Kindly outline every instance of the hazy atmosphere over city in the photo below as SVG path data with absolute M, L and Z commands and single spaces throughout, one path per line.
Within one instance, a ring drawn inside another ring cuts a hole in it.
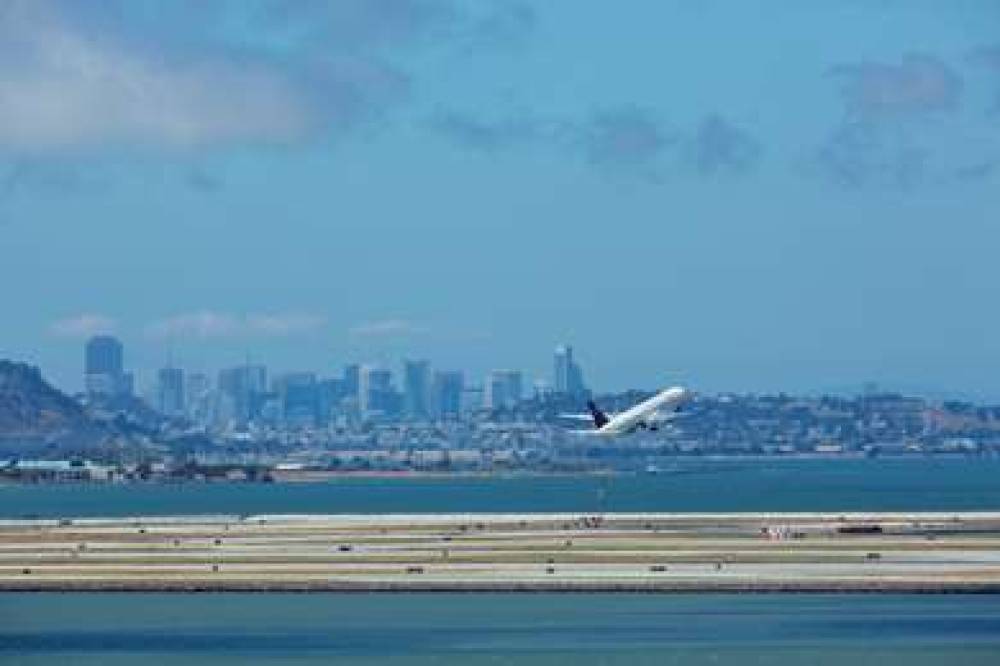
M 685 383 L 703 391 L 854 391 L 866 380 L 904 391 L 1000 398 L 1000 310 L 995 305 L 1000 239 L 1000 4 L 989 0 L 800 3 L 631 0 L 626 2 L 398 0 L 77 3 L 17 0 L 0 2 L 0 292 L 4 309 L 0 356 L 35 362 L 63 389 L 81 390 L 83 342 L 96 333 L 113 333 L 127 345 L 127 363 L 147 385 L 166 362 L 210 373 L 252 358 L 275 369 L 328 371 L 353 361 L 393 365 L 410 355 L 480 375 L 493 368 L 515 368 L 548 379 L 555 344 L 572 343 L 596 391 Z

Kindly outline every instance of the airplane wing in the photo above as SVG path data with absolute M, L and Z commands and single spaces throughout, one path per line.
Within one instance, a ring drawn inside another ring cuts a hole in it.
M 589 413 L 562 413 L 557 415 L 557 418 L 562 419 L 575 421 L 588 422 L 592 423 L 594 419 L 593 415 Z M 618 415 L 614 413 L 607 413 L 608 418 L 613 418 Z
M 587 413 L 562 413 L 557 416 L 557 418 L 567 420 L 579 421 L 592 422 L 593 418 L 591 414 Z

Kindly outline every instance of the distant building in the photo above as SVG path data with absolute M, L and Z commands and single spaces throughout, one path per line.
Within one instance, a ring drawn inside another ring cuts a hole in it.
M 571 346 L 561 345 L 556 348 L 554 356 L 554 380 L 553 384 L 555 393 L 574 398 L 586 396 L 587 390 L 583 378 L 582 370 L 573 357 L 573 350 Z
M 433 415 L 439 418 L 455 418 L 459 416 L 462 410 L 464 383 L 464 377 L 462 371 L 438 371 L 433 374 L 431 408 Z
M 191 373 L 186 376 L 185 389 L 185 408 L 188 418 L 200 425 L 207 425 L 211 422 L 212 408 L 212 389 L 209 377 L 203 373 Z
M 185 414 L 184 375 L 183 369 L 169 367 L 159 370 L 157 385 L 157 408 L 162 414 L 172 417 L 179 417 Z
M 359 407 L 363 416 L 392 416 L 398 414 L 401 402 L 392 384 L 392 374 L 390 370 L 380 368 L 372 366 L 362 366 L 359 375 Z
M 124 372 L 120 377 L 118 383 L 118 395 L 131 396 L 135 394 L 135 376 L 133 372 Z
M 85 374 L 104 374 L 119 376 L 123 373 L 123 345 L 117 338 L 107 335 L 93 336 L 87 343 L 85 350 Z
M 343 378 L 343 389 L 345 397 L 352 397 L 357 400 L 361 397 L 359 396 L 360 384 L 360 366 L 357 364 L 349 364 L 344 367 Z
M 250 364 L 220 371 L 218 382 L 218 398 L 217 417 L 220 422 L 234 421 L 241 424 L 248 423 L 256 418 L 267 392 L 267 371 L 265 366 Z
M 317 425 L 320 419 L 320 395 L 318 382 L 315 374 L 311 372 L 296 372 L 282 375 L 276 378 L 272 387 L 281 407 L 281 418 L 287 426 L 312 427 Z
M 460 411 L 464 414 L 468 414 L 477 412 L 483 408 L 484 404 L 485 391 L 482 385 L 464 385 L 462 392 Z
M 404 414 L 408 417 L 414 419 L 425 419 L 429 414 L 430 382 L 431 382 L 429 361 L 424 360 L 405 360 L 404 365 Z
M 515 370 L 493 370 L 487 377 L 484 387 L 484 407 L 495 410 L 515 407 L 522 400 L 522 373 Z
M 344 397 L 344 380 L 332 378 L 320 381 L 317 386 L 318 396 L 318 425 L 325 425 L 329 424 L 331 420 L 340 410 L 341 403 Z
M 84 383 L 87 394 L 91 396 L 113 397 L 125 394 L 131 394 L 131 381 L 125 374 L 123 361 L 124 357 L 123 344 L 116 338 L 109 335 L 98 335 L 89 339 L 85 347 L 85 368 Z

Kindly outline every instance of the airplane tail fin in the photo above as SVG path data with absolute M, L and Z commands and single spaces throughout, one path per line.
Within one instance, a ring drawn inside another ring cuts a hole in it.
M 587 406 L 592 416 L 595 428 L 599 429 L 608 423 L 609 419 L 606 414 L 599 409 L 593 401 L 588 401 Z

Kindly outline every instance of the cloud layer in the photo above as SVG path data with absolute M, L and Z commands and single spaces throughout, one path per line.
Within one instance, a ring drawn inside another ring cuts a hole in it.
M 308 99 L 278 69 L 259 62 L 234 62 L 220 57 L 173 61 L 152 57 L 73 27 L 50 3 L 13 0 L 0 6 L 0 41 L 4 45 L 0 66 L 0 146 L 19 151 L 63 149 L 111 143 L 134 143 L 184 147 L 221 142 L 248 140 L 286 141 L 300 136 L 318 121 Z
M 416 41 L 460 43 L 511 40 L 531 29 L 534 13 L 515 2 L 467 6 L 451 0 L 249 0 L 211 4 L 169 3 L 138 9 L 136 3 L 112 1 L 85 9 L 68 0 L 7 0 L 0 5 L 0 148 L 20 153 L 65 151 L 108 146 L 138 146 L 172 149 L 250 143 L 283 144 L 317 136 L 326 131 L 346 131 L 407 101 L 414 81 L 406 69 L 396 62 L 399 50 Z
M 832 68 L 830 74 L 839 81 L 841 94 L 848 114 L 859 119 L 875 119 L 954 110 L 958 105 L 963 87 L 963 81 L 960 75 L 941 59 L 925 54 L 909 54 L 904 56 L 899 64 L 871 62 L 838 65 Z
M 118 326 L 113 318 L 97 313 L 81 313 L 53 322 L 49 328 L 49 333 L 57 337 L 78 339 L 104 333 L 112 333 Z
M 623 106 L 599 111 L 575 130 L 587 160 L 592 164 L 603 167 L 620 168 L 650 173 L 665 147 L 672 141 L 654 113 L 635 106 Z
M 183 339 L 202 340 L 256 337 L 286 337 L 317 332 L 325 324 L 325 319 L 320 316 L 298 313 L 236 315 L 224 312 L 204 310 L 195 312 L 183 313 L 152 322 L 145 327 L 146 336 L 155 340 L 168 340 Z
M 377 338 L 402 337 L 417 334 L 425 333 L 428 329 L 424 326 L 408 320 L 400 319 L 388 319 L 361 323 L 350 329 L 351 336 L 362 338 Z
M 687 168 L 701 175 L 747 172 L 756 166 L 763 153 L 761 144 L 752 134 L 719 114 L 707 114 L 693 129 L 671 129 L 656 111 L 634 105 L 600 108 L 582 119 L 574 118 L 543 119 L 525 114 L 515 115 L 493 120 L 455 111 L 440 111 L 429 121 L 429 128 L 460 148 L 487 153 L 533 145 L 563 151 L 602 171 L 654 181 L 661 180 L 670 169 Z
M 742 173 L 752 168 L 761 156 L 762 151 L 761 144 L 749 133 L 717 114 L 710 114 L 703 119 L 693 136 L 689 139 L 687 149 L 689 159 L 700 172 L 707 175 L 723 173 Z
M 830 69 L 829 74 L 838 84 L 842 105 L 841 119 L 818 147 L 815 161 L 823 172 L 838 184 L 855 187 L 869 186 L 903 188 L 913 187 L 931 177 L 942 178 L 927 137 L 926 127 L 956 115 L 960 107 L 965 84 L 961 74 L 942 59 L 928 54 L 912 53 L 902 57 L 899 62 L 871 62 L 840 64 Z M 960 171 L 950 175 L 953 180 L 972 181 Z

